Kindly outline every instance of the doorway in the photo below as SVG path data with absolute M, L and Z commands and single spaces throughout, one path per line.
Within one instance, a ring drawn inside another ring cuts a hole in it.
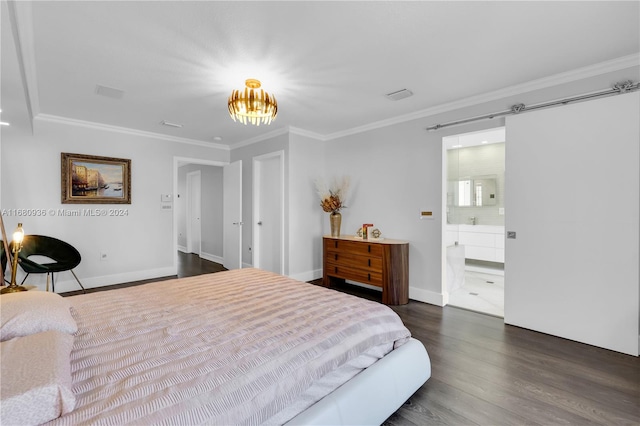
M 505 128 L 501 127 L 482 131 L 443 137 L 443 216 L 442 233 L 444 266 L 442 287 L 445 301 L 450 305 L 499 317 L 504 317 L 504 253 L 505 223 L 504 219 L 505 155 Z
M 189 253 L 193 256 L 220 264 L 223 264 L 222 209 L 222 169 L 229 163 L 184 157 L 174 157 L 173 166 L 173 196 L 163 196 L 162 209 L 167 212 L 171 211 L 173 216 L 173 232 L 174 266 L 178 270 L 178 252 Z M 188 217 L 199 218 L 193 227 Z M 192 214 L 187 210 L 194 211 L 200 210 L 200 214 Z M 199 180 L 200 190 L 196 189 Z M 200 231 L 196 231 L 199 223 Z
M 253 221 L 253 266 L 259 268 L 284 275 L 284 151 L 278 151 L 273 153 L 262 155 L 253 158 L 253 204 L 254 208 Z

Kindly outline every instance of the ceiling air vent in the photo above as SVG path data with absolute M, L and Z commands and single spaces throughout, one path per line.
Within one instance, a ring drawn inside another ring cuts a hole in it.
M 159 123 L 165 126 L 177 128 L 182 128 L 183 126 L 184 125 L 180 124 L 169 122 L 165 120 L 164 120 Z
M 396 101 L 399 100 L 412 96 L 413 94 L 410 90 L 406 89 L 401 90 L 386 94 L 385 97 L 386 97 L 390 100 Z
M 98 84 L 95 89 L 95 93 L 99 95 L 115 99 L 122 99 L 124 95 L 124 91 L 119 89 L 109 87 L 100 85 Z

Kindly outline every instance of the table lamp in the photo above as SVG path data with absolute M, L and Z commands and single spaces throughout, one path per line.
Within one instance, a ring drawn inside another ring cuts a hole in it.
M 12 268 L 10 285 L 0 290 L 0 294 L 19 292 L 24 291 L 28 290 L 24 287 L 16 284 L 16 275 L 18 263 L 18 255 L 22 247 L 24 236 L 24 232 L 22 227 L 22 223 L 19 223 L 17 228 L 13 235 L 13 238 L 11 246 L 12 255 Z

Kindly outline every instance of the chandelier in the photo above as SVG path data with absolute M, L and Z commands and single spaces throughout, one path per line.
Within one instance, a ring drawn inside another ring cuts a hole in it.
M 228 100 L 228 107 L 231 118 L 235 121 L 239 121 L 244 124 L 250 123 L 254 125 L 269 124 L 276 118 L 278 109 L 275 97 L 261 89 L 261 82 L 255 79 L 246 79 L 246 86 L 244 90 L 233 90 Z

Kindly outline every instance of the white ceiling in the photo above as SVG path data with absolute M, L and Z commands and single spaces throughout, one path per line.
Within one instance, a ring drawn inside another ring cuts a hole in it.
M 396 120 L 442 105 L 627 56 L 640 53 L 639 2 L 586 1 L 478 2 L 445 1 L 331 2 L 106 1 L 14 2 L 21 50 L 34 116 L 39 114 L 93 122 L 207 142 L 233 145 L 289 126 L 328 138 L 373 123 Z M 279 115 L 269 127 L 244 126 L 229 119 L 226 102 L 232 88 L 243 88 L 245 78 L 256 78 L 278 99 Z M 7 121 L 17 108 L 25 109 L 20 80 L 6 4 L 2 4 L 2 120 Z M 121 100 L 100 96 L 95 93 L 97 84 L 125 91 Z M 392 102 L 383 95 L 406 88 L 415 96 Z M 179 129 L 160 125 L 163 120 L 184 125 Z

